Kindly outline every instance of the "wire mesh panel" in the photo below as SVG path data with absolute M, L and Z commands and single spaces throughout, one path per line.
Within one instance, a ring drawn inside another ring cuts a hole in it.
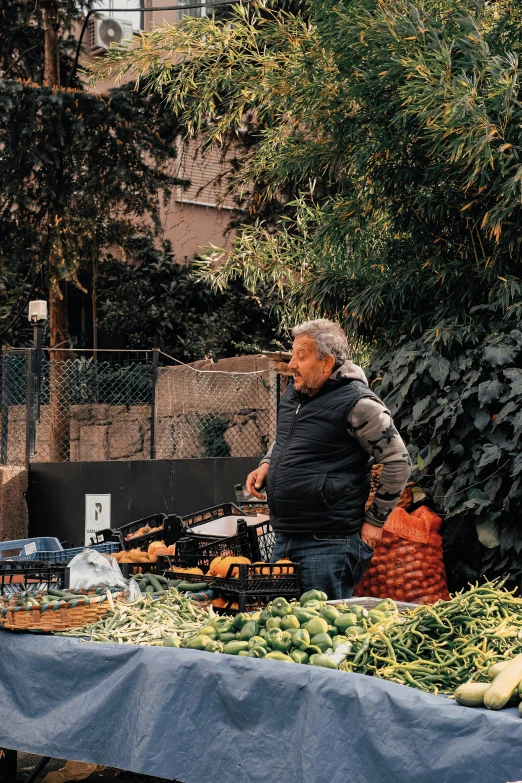
M 195 362 L 196 366 L 175 364 L 171 358 L 157 351 L 111 352 L 40 348 L 32 350 L 2 351 L 0 372 L 0 464 L 24 466 L 27 462 L 124 460 L 262 456 L 275 438 L 279 389 L 277 377 L 264 357 L 244 357 L 221 361 L 206 371 L 196 365 L 210 366 L 208 362 Z M 236 366 L 253 366 L 253 371 L 235 371 Z M 216 369 L 224 365 L 232 369 Z
M 34 461 L 88 461 L 150 459 L 150 429 L 152 394 L 151 356 L 147 353 L 100 354 L 96 361 L 86 353 L 46 351 L 42 360 L 39 415 L 36 427 L 36 445 Z
M 28 351 L 23 350 L 17 351 L 3 351 L 0 358 L 0 465 L 25 466 L 26 438 L 26 399 L 27 377 L 27 363 Z
M 260 456 L 266 452 L 275 435 L 277 415 L 277 389 L 274 374 L 268 371 L 255 371 L 250 373 L 196 370 L 190 367 L 171 367 L 159 368 L 157 391 L 157 458 L 235 457 Z

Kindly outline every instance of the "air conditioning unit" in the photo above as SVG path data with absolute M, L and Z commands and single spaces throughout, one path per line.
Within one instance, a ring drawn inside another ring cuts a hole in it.
M 89 23 L 89 46 L 91 54 L 99 54 L 103 53 L 109 49 L 111 43 L 121 43 L 133 40 L 133 26 L 131 21 L 109 17 L 92 18 Z

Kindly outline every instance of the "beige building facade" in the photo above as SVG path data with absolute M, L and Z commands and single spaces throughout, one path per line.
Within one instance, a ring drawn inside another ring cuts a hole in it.
M 176 188 L 168 205 L 164 210 L 163 219 L 165 238 L 171 242 L 177 261 L 190 260 L 207 246 L 230 247 L 232 235 L 226 233 L 233 206 L 225 191 L 225 178 L 230 166 L 220 150 L 214 150 L 202 159 L 195 141 L 186 144 L 178 141 L 176 173 L 180 179 L 191 181 L 186 189 Z M 165 23 L 174 24 L 185 14 L 200 16 L 205 14 L 207 8 L 183 9 L 184 5 L 199 5 L 198 0 L 162 0 L 145 0 L 144 4 L 131 0 L 101 0 L 95 7 L 100 9 L 100 18 L 91 19 L 83 44 L 85 50 L 79 65 L 84 65 L 102 55 L 112 40 L 129 39 L 141 30 L 150 31 Z M 95 92 L 104 92 L 114 86 L 114 82 L 104 81 L 97 84 Z M 154 8 L 179 4 L 179 10 L 159 11 Z M 135 9 L 143 4 L 148 9 L 144 12 Z

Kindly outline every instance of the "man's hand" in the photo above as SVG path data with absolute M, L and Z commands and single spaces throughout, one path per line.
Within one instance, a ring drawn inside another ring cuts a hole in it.
M 246 482 L 246 489 L 249 494 L 260 499 L 265 500 L 264 496 L 257 491 L 261 489 L 265 486 L 266 479 L 270 465 L 269 463 L 262 463 L 259 467 L 248 475 Z
M 383 531 L 383 527 L 378 527 L 367 522 L 364 522 L 360 530 L 360 536 L 363 541 L 371 547 L 375 549 L 382 537 Z

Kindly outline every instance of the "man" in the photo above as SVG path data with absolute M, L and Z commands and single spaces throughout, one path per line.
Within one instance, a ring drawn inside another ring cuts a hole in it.
M 382 536 L 382 527 L 403 492 L 411 471 L 411 462 L 404 444 L 385 405 L 369 387 L 362 369 L 350 361 L 347 338 L 342 329 L 332 321 L 321 319 L 307 322 L 293 329 L 293 354 L 288 366 L 294 380 L 287 388 L 280 402 L 276 440 L 256 470 L 248 475 L 246 487 L 251 495 L 262 499 L 259 490 L 266 485 L 271 524 L 277 535 L 272 561 L 287 557 L 301 565 L 301 582 L 303 591 L 315 588 L 325 591 L 330 599 L 350 597 L 356 584 L 361 580 L 370 562 L 374 548 Z M 384 465 L 374 501 L 365 513 L 365 505 L 369 495 L 371 468 L 373 461 Z

